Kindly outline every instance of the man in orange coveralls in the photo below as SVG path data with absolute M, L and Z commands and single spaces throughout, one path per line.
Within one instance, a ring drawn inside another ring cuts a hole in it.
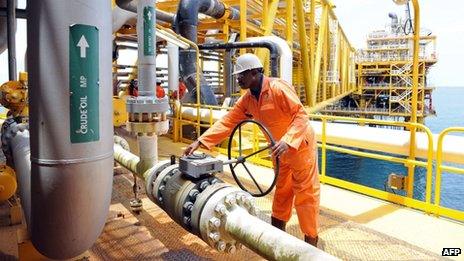
M 233 75 L 238 73 L 237 80 L 241 88 L 248 91 L 238 100 L 232 110 L 223 118 L 218 121 L 194 142 L 185 149 L 184 155 L 189 155 L 201 145 L 210 149 L 230 135 L 233 128 L 241 121 L 251 116 L 266 126 L 277 142 L 272 148 L 272 157 L 280 157 L 280 171 L 277 180 L 272 209 L 272 225 L 285 231 L 286 222 L 291 218 L 293 201 L 297 212 L 300 227 L 305 235 L 305 241 L 314 246 L 317 246 L 318 236 L 317 230 L 319 209 L 319 192 L 320 188 L 317 163 L 317 150 L 314 133 L 309 123 L 308 116 L 292 86 L 283 80 L 275 78 L 268 78 L 263 75 L 263 66 L 257 56 L 250 54 L 244 54 L 238 58 Z

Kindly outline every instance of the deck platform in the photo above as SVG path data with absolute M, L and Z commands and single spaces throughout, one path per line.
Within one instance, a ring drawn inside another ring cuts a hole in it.
M 319 248 L 343 260 L 437 260 L 444 259 L 441 254 L 443 248 L 452 247 L 464 248 L 464 224 L 446 219 L 433 217 L 414 210 L 328 185 L 321 184 L 320 236 Z M 264 260 L 259 256 L 246 248 L 233 254 L 218 253 L 197 237 L 189 233 L 170 219 L 168 215 L 147 198 L 141 185 L 140 196 L 143 201 L 143 211 L 137 215 L 130 211 L 129 201 L 133 196 L 132 188 L 133 180 L 131 173 L 121 167 L 115 167 L 115 171 L 112 200 L 106 225 L 100 237 L 91 249 L 83 255 L 89 260 Z M 21 226 L 7 226 L 1 222 L 0 233 L 0 260 L 14 260 L 19 257 L 15 231 Z M 167 138 L 159 138 L 159 158 L 167 158 L 172 154 L 179 155 L 186 144 L 173 142 Z M 256 201 L 261 211 L 258 217 L 270 223 L 272 195 L 257 199 Z M 304 238 L 298 226 L 295 210 L 287 228 L 287 232 L 299 238 Z M 270 169 L 250 164 L 252 173 L 270 173 Z M 233 183 L 230 173 L 226 172 L 220 175 L 221 179 Z M 464 260 L 462 253 L 456 260 Z

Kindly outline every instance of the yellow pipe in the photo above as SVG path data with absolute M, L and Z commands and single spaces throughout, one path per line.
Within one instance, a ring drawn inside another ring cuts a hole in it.
M 446 170 L 459 173 L 464 175 L 464 170 L 456 168 L 450 167 L 445 168 L 445 166 L 442 166 L 443 162 L 443 142 L 444 138 L 448 133 L 453 132 L 464 132 L 464 127 L 449 127 L 451 128 L 447 128 L 440 133 L 438 138 L 437 145 L 437 163 L 436 170 L 435 193 L 435 198 L 434 203 L 435 207 L 439 207 L 440 205 L 441 189 L 441 178 L 442 170 L 446 169 Z M 438 215 L 440 214 L 438 211 L 434 214 Z M 437 211 L 440 208 L 436 208 Z
M 315 54 L 310 56 L 313 58 L 314 63 L 313 63 L 311 75 L 312 75 L 311 88 L 311 101 L 312 107 L 316 105 L 317 92 L 319 83 L 322 52 L 324 42 L 325 31 L 327 27 L 328 13 L 328 7 L 323 5 L 323 8 L 318 35 L 317 51 Z M 311 39 L 311 44 L 313 41 Z
M 322 155 L 321 162 L 321 168 L 322 168 L 321 173 L 322 179 L 320 180 L 324 180 L 326 175 L 326 151 L 327 147 L 326 140 L 326 123 L 327 123 L 326 119 L 322 119 L 322 136 L 321 140 L 322 142 L 321 151 Z
M 310 106 L 314 106 L 314 104 L 311 104 L 311 96 L 310 98 L 311 93 L 310 88 L 311 84 L 311 80 L 310 63 L 308 51 L 307 39 L 305 25 L 305 17 L 303 4 L 303 0 L 296 0 L 295 7 L 296 7 L 297 19 L 299 37 L 299 41 L 301 50 L 300 49 L 301 54 L 303 70 L 303 75 L 306 97 L 306 103 Z
M 246 40 L 247 36 L 247 0 L 240 0 L 240 41 L 243 42 Z M 247 51 L 244 49 L 240 49 L 240 54 L 243 54 Z
M 272 1 L 266 0 L 268 1 L 262 2 L 266 5 L 263 5 L 263 18 L 262 22 L 263 36 L 267 36 L 271 35 L 277 12 L 279 0 L 270 0 Z M 264 66 L 265 72 L 268 73 L 269 69 L 269 59 L 265 59 L 268 57 L 269 51 L 266 49 L 261 48 L 257 49 L 255 53 L 259 58 L 263 64 Z
M 315 1 L 317 0 L 310 0 L 310 29 L 309 27 L 310 33 L 310 40 L 309 38 L 310 46 L 310 66 L 311 76 L 314 77 L 315 71 L 314 72 L 315 66 L 314 68 L 315 50 L 315 46 L 316 36 L 315 32 L 316 28 L 315 23 Z M 311 96 L 311 105 L 309 106 L 314 106 L 315 104 L 315 97 L 314 100 Z M 313 84 L 314 78 L 312 78 L 311 81 L 311 89 L 313 88 Z M 317 41 L 320 42 L 320 40 Z M 313 93 L 310 94 L 313 95 Z
M 269 4 L 269 0 L 262 0 L 262 21 L 266 21 L 267 17 L 267 12 Z M 264 30 L 264 27 L 262 24 L 263 28 Z
M 287 42 L 291 50 L 293 50 L 293 26 L 294 6 L 294 0 L 287 0 L 286 3 L 287 4 L 286 9 L 286 36 Z
M 410 123 L 417 123 L 417 106 L 418 86 L 418 82 L 419 48 L 420 26 L 420 11 L 419 7 L 418 0 L 412 0 L 414 11 L 414 29 L 413 46 L 414 44 L 413 53 L 413 75 L 412 98 L 411 102 L 412 107 Z M 408 168 L 407 197 L 413 197 L 414 179 L 414 166 L 409 166 Z M 414 127 L 410 129 L 410 153 L 409 158 L 411 159 L 415 158 L 416 129 Z

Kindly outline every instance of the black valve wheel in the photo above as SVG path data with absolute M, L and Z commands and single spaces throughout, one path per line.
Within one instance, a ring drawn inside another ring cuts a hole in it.
M 228 151 L 228 159 L 232 161 L 232 150 L 233 138 L 238 130 L 238 151 L 239 155 L 234 163 L 230 163 L 229 166 L 234 179 L 239 187 L 243 190 L 246 191 L 255 197 L 262 197 L 270 193 L 275 186 L 277 178 L 279 171 L 279 159 L 277 158 L 273 160 L 274 170 L 274 176 L 271 184 L 268 188 L 267 186 L 263 188 L 257 181 L 256 179 L 249 169 L 246 164 L 246 160 L 251 157 L 266 150 L 270 149 L 274 146 L 275 142 L 271 134 L 267 128 L 257 121 L 249 119 L 240 122 L 233 130 L 229 138 Z M 244 148 L 242 141 L 242 126 L 248 123 L 256 124 L 261 130 L 269 144 L 264 148 L 252 152 L 247 155 L 243 155 Z M 249 190 L 240 179 L 236 172 L 236 166 L 242 165 L 245 170 L 253 182 L 255 186 L 259 192 L 254 192 Z

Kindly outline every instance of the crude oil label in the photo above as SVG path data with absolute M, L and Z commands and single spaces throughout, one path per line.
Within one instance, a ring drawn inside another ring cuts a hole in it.
M 75 24 L 70 26 L 69 41 L 69 55 L 70 115 L 70 135 L 71 143 L 81 143 L 95 141 L 99 141 L 99 54 L 98 50 L 99 44 L 99 32 L 97 27 L 83 24 Z
M 155 40 L 154 27 L 155 11 L 153 7 L 149 6 L 148 6 L 144 8 L 143 13 L 143 28 L 144 50 L 144 55 L 147 56 L 153 56 L 154 54 L 154 44 Z

